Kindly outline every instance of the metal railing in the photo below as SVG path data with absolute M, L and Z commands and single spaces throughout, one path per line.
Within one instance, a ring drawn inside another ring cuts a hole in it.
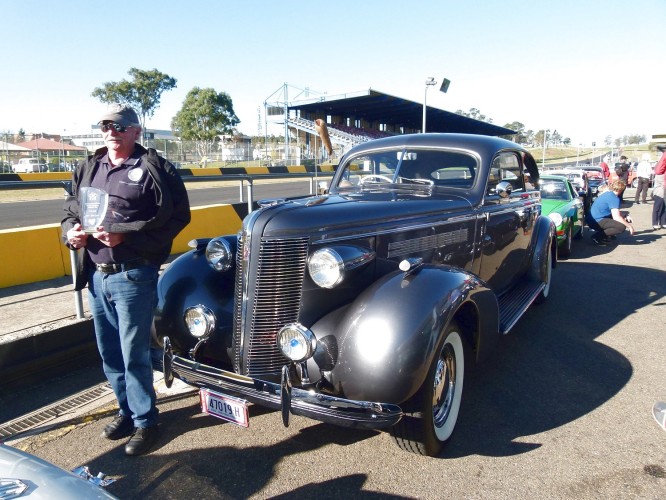
M 276 173 L 264 174 L 236 174 L 209 176 L 183 176 L 183 181 L 187 182 L 234 181 L 239 181 L 239 198 L 241 203 L 247 201 L 248 213 L 252 212 L 254 208 L 254 181 L 284 178 L 290 179 L 305 178 L 309 179 L 309 194 L 311 195 L 317 192 L 317 181 L 331 178 L 334 172 L 319 172 L 313 173 L 307 172 L 305 173 L 286 173 L 280 174 Z M 71 187 L 71 181 L 53 180 L 55 181 L 0 181 L 0 189 L 31 189 L 63 187 L 67 193 Z M 74 291 L 74 305 L 77 319 L 83 319 L 84 315 L 82 295 L 82 291 Z M 78 262 L 79 256 L 77 251 L 70 249 L 70 262 L 74 277 Z

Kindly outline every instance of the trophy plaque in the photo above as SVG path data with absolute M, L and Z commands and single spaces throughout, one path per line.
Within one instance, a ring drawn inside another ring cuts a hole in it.
M 81 221 L 83 229 L 86 233 L 92 233 L 97 232 L 97 227 L 100 226 L 105 218 L 108 206 L 108 201 L 109 197 L 108 193 L 101 189 L 90 187 L 83 187 L 80 189 Z

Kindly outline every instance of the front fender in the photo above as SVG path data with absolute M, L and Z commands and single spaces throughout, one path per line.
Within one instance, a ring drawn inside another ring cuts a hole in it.
M 197 340 L 189 332 L 183 320 L 185 309 L 202 304 L 212 310 L 216 320 L 215 329 L 205 347 L 204 354 L 218 359 L 231 344 L 233 316 L 234 284 L 234 268 L 224 272 L 214 271 L 208 263 L 205 254 L 205 245 L 200 245 L 197 249 L 187 252 L 176 259 L 167 267 L 158 280 L 158 303 L 155 311 L 154 324 L 155 334 L 158 340 L 168 335 L 176 351 L 185 352 L 195 346 Z
M 336 337 L 337 360 L 327 377 L 336 389 L 349 398 L 354 399 L 401 403 L 416 393 L 423 382 L 444 328 L 452 318 L 463 311 L 468 315 L 472 343 L 488 351 L 498 338 L 498 309 L 496 297 L 478 278 L 461 270 L 444 266 L 425 265 L 409 275 L 399 272 L 386 275 L 368 288 L 348 308 L 334 312 L 335 322 L 326 318 L 311 327 L 318 339 Z

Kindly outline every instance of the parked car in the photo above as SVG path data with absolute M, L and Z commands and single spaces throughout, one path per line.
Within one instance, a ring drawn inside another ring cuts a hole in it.
M 547 299 L 556 258 L 555 225 L 542 213 L 536 161 L 523 147 L 500 138 L 457 134 L 415 134 L 374 140 L 352 148 L 341 160 L 332 181 L 319 195 L 265 201 L 244 219 L 240 233 L 194 240 L 191 251 L 174 260 L 159 278 L 154 333 L 161 350 L 154 353 L 154 366 L 163 372 L 168 385 L 175 377 L 200 388 L 203 411 L 243 426 L 249 425 L 248 402 L 280 410 L 285 426 L 292 414 L 342 426 L 371 429 L 388 429 L 401 449 L 436 456 L 453 432 L 458 418 L 466 370 L 491 355 L 500 337 L 509 332 L 532 302 Z
M 47 164 L 39 158 L 21 158 L 18 162 L 13 165 L 13 169 L 14 173 L 26 173 L 43 172 L 47 171 Z
M 588 165 L 581 165 L 576 168 L 585 172 L 586 172 L 589 191 L 591 195 L 590 202 L 591 204 L 598 195 L 600 186 L 607 185 L 607 179 L 602 168 L 598 166 Z
M 102 488 L 114 481 L 105 478 L 103 473 L 93 476 L 85 466 L 69 472 L 31 454 L 4 444 L 0 442 L 0 498 L 5 499 L 25 498 L 35 500 L 68 499 L 116 499 Z
M 560 170 L 554 170 L 548 171 L 548 174 L 553 175 L 560 175 L 565 177 L 569 180 L 576 190 L 583 203 L 585 213 L 587 213 L 591 207 L 592 195 L 589 185 L 587 174 L 585 171 L 579 168 L 570 167 Z
M 569 180 L 562 176 L 550 175 L 542 175 L 539 180 L 542 202 L 542 213 L 550 217 L 556 228 L 558 247 L 558 257 L 569 257 L 571 253 L 573 240 L 581 238 L 583 234 L 584 218 L 583 202 Z

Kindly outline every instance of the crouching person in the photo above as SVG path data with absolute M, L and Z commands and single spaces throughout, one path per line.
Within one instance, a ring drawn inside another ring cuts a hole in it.
M 632 221 L 627 212 L 620 212 L 621 197 L 626 187 L 626 183 L 621 180 L 615 180 L 610 185 L 608 190 L 597 197 L 592 206 L 589 213 L 588 224 L 595 232 L 592 237 L 592 241 L 596 244 L 601 245 L 605 243 L 608 239 L 623 232 L 628 229 L 632 236 L 635 232 Z

